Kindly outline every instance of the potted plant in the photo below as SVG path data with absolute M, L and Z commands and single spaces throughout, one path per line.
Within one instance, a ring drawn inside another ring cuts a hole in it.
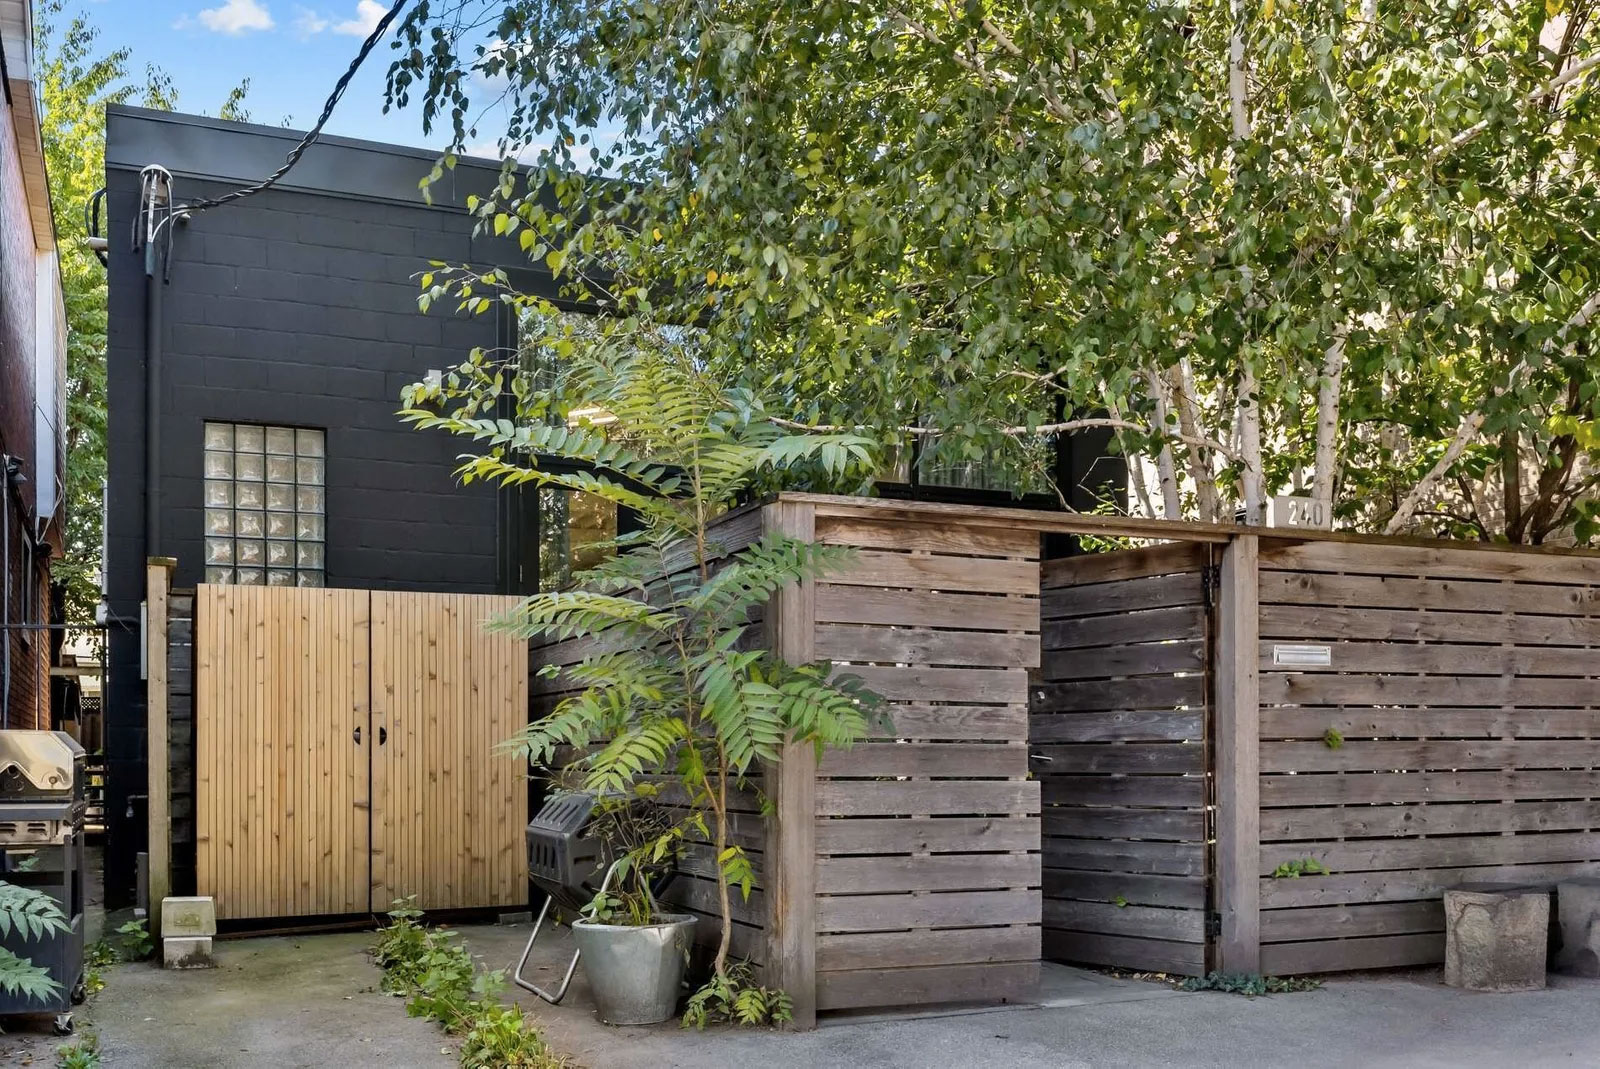
M 652 862 L 658 843 L 671 843 L 672 825 L 665 812 L 644 799 L 629 799 L 612 796 L 597 800 L 593 831 L 607 844 L 604 856 L 611 859 L 599 890 L 570 926 L 602 1021 L 614 1025 L 645 1025 L 663 1022 L 673 1016 L 682 990 L 697 918 L 692 914 L 663 911 L 651 883 L 670 873 L 673 852 L 663 849 L 660 862 Z
M 408 388 L 403 416 L 420 427 L 443 428 L 479 443 L 457 471 L 461 477 L 589 494 L 633 511 L 642 527 L 610 542 L 616 554 L 574 577 L 571 589 L 534 594 L 497 626 L 522 636 L 591 639 L 594 653 L 560 670 L 575 690 L 512 742 L 535 766 L 563 765 L 597 795 L 636 798 L 663 784 L 673 789 L 680 818 L 633 853 L 628 875 L 640 875 L 639 858 L 661 863 L 686 837 L 704 843 L 712 860 L 720 921 L 708 985 L 692 1003 L 696 1023 L 736 1015 L 747 1023 L 783 1017 L 786 997 L 756 985 L 730 957 L 733 893 L 749 897 L 756 873 L 731 831 L 730 804 L 736 791 L 756 789 L 750 773 L 779 762 L 785 744 L 845 747 L 866 733 L 873 698 L 852 680 L 831 679 L 829 664 L 791 665 L 749 639 L 750 617 L 783 587 L 824 574 L 842 563 L 848 551 L 772 534 L 738 550 L 718 545 L 715 521 L 750 494 L 804 476 L 860 482 L 872 471 L 871 441 L 853 434 L 803 432 L 770 417 L 752 393 L 713 381 L 695 352 L 693 332 L 652 327 L 632 317 L 579 322 L 537 299 L 507 291 L 503 296 L 544 328 L 527 331 L 549 348 L 512 365 L 481 351 L 437 379 Z M 665 991 L 662 961 L 681 930 L 640 900 L 635 888 L 602 899 L 576 927 L 588 976 L 629 971 L 642 990 Z M 495 279 L 464 274 L 450 284 L 467 293 Z M 516 418 L 490 418 L 509 393 L 515 398 Z
M 675 1013 L 694 940 L 695 915 L 662 911 L 630 855 L 618 860 L 610 875 L 612 886 L 600 891 L 571 926 L 602 1022 L 615 1025 L 645 1025 L 663 1022 Z

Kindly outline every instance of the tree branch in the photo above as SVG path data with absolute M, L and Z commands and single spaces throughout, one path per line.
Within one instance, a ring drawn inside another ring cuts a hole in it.
M 1444 455 L 1400 502 L 1384 529 L 1384 534 L 1395 534 L 1407 525 L 1421 502 L 1441 477 L 1447 473 L 1477 436 L 1488 415 L 1487 406 L 1514 388 L 1530 373 L 1533 366 L 1532 362 L 1518 365 L 1512 372 L 1506 384 L 1495 388 L 1482 406 L 1463 417 Z M 1547 354 L 1562 346 L 1572 331 L 1585 328 L 1600 309 L 1600 291 L 1596 291 L 1561 328 L 1545 347 Z

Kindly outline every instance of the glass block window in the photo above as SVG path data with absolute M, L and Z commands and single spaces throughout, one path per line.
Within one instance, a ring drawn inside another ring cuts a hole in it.
M 324 585 L 325 521 L 325 442 L 323 430 L 213 422 L 204 424 L 204 468 L 205 582 L 225 584 L 320 587 Z

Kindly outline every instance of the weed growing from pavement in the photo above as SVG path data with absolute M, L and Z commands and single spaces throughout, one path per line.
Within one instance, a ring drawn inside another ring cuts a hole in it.
M 1257 974 L 1211 972 L 1203 977 L 1190 978 L 1178 985 L 1183 991 L 1211 991 L 1256 996 L 1314 990 L 1321 987 L 1321 981 L 1300 977 L 1274 977 Z
M 454 931 L 424 927 L 413 899 L 398 900 L 389 914 L 391 923 L 381 930 L 371 953 L 383 974 L 381 990 L 407 999 L 407 1013 L 436 1021 L 447 1033 L 461 1038 L 460 1063 L 465 1069 L 574 1069 L 566 1059 L 553 1052 L 519 1008 L 502 1004 L 498 997 L 505 985 L 505 971 L 479 972 Z
M 57 1048 L 57 1069 L 98 1069 L 102 1066 L 98 1038 L 94 1033 L 88 1033 L 77 1041 Z

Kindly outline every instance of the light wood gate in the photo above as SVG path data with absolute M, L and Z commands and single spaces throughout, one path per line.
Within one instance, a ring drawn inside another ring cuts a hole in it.
M 197 891 L 215 897 L 220 919 L 316 916 L 386 910 L 394 899 L 413 894 L 423 909 L 516 905 L 527 900 L 521 832 L 526 822 L 527 785 L 516 760 L 494 749 L 527 721 L 527 655 L 525 642 L 485 631 L 482 624 L 518 601 L 508 597 L 203 585 L 197 590 L 195 723 Z

